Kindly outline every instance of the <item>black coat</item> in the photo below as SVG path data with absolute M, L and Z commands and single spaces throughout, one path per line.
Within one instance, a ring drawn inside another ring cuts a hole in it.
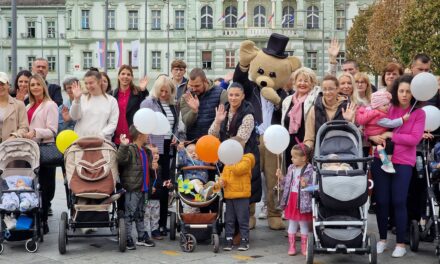
M 134 91 L 136 88 L 133 89 L 131 88 L 130 87 L 131 91 L 125 115 L 127 120 L 128 126 L 131 126 L 133 123 L 133 118 L 136 111 L 140 109 L 140 105 L 143 100 L 149 95 L 148 90 L 143 91 L 137 90 L 136 90 L 137 92 L 135 95 Z M 119 90 L 118 88 L 113 91 L 113 96 L 114 96 L 117 101 L 118 99 L 118 94 Z M 124 113 L 119 113 L 122 114 Z
M 62 105 L 63 101 L 62 95 L 61 92 L 61 88 L 59 85 L 55 84 L 48 84 L 46 81 L 46 83 L 48 86 L 48 90 L 50 98 L 59 106 Z

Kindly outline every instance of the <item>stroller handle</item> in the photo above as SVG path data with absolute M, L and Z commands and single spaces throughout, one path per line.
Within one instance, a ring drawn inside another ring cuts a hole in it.
M 214 170 L 218 169 L 214 166 L 204 166 L 200 165 L 202 166 L 187 166 L 180 168 L 184 171 L 189 170 Z
M 337 159 L 319 158 L 314 157 L 314 161 L 324 163 L 334 163 L 347 162 L 345 163 L 352 162 L 368 162 L 373 160 L 373 157 L 369 156 L 369 157 L 362 158 L 350 159 Z

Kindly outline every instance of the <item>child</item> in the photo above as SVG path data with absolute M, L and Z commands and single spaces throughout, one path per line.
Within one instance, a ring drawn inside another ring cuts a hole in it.
M 379 135 L 385 132 L 390 128 L 395 128 L 400 126 L 409 119 L 409 113 L 400 118 L 392 120 L 387 118 L 390 102 L 392 95 L 385 90 L 381 90 L 372 94 L 371 103 L 370 107 L 364 108 L 360 108 L 356 114 L 356 122 L 360 125 L 364 125 L 364 135 L 367 137 Z M 378 153 L 383 164 L 381 167 L 386 173 L 395 173 L 393 165 L 391 161 L 394 145 L 390 138 L 386 140 L 385 146 L 379 145 L 377 147 Z
M 144 224 L 150 227 L 152 237 L 157 240 L 162 240 L 163 238 L 161 235 L 159 228 L 160 208 L 160 193 L 163 189 L 164 186 L 171 188 L 171 184 L 170 181 L 162 182 L 161 175 L 161 169 L 158 164 L 159 158 L 159 152 L 158 147 L 152 144 L 147 146 L 151 152 L 153 157 L 151 170 L 150 171 L 149 188 L 148 197 L 146 198 L 144 218 Z
M 296 255 L 295 236 L 299 224 L 301 236 L 301 253 L 305 256 L 307 252 L 307 237 L 309 230 L 309 224 L 312 220 L 312 213 L 311 193 L 301 190 L 302 189 L 312 184 L 313 166 L 310 164 L 311 150 L 308 146 L 302 143 L 293 146 L 291 150 L 292 162 L 285 177 L 280 181 L 284 191 L 280 205 L 284 210 L 285 218 L 289 220 L 288 234 L 289 244 L 288 255 Z M 282 177 L 281 170 L 278 169 L 277 174 L 278 177 Z
M 195 191 L 203 196 L 204 200 L 206 200 L 211 196 L 213 192 L 213 188 L 212 183 L 207 184 L 209 175 L 207 170 L 185 170 L 184 173 L 184 180 L 189 179 L 191 184 L 194 186 Z M 178 145 L 178 166 L 205 166 L 210 165 L 204 162 L 199 160 L 195 150 L 195 144 L 190 144 L 186 147 L 186 151 L 185 151 L 183 142 Z
M 138 235 L 136 245 L 142 246 L 153 247 L 156 245 L 151 241 L 147 232 L 145 232 L 143 218 L 145 198 L 145 193 L 148 192 L 148 185 L 144 184 L 150 175 L 149 169 L 152 165 L 152 154 L 145 146 L 148 140 L 148 135 L 140 133 L 132 124 L 129 129 L 130 136 L 134 142 L 130 144 L 124 133 L 120 137 L 121 143 L 117 153 L 117 160 L 121 169 L 120 178 L 123 188 L 127 191 L 125 194 L 125 221 L 127 236 L 127 249 L 132 250 L 136 249 L 131 233 L 132 229 L 132 222 L 135 222 Z
M 251 152 L 243 155 L 241 161 L 234 165 L 226 165 L 224 168 L 218 183 L 224 188 L 224 196 L 226 205 L 225 222 L 225 228 L 226 244 L 224 248 L 225 251 L 231 251 L 233 247 L 233 239 L 235 228 L 235 223 L 238 222 L 241 238 L 240 244 L 237 250 L 244 251 L 249 250 L 249 221 L 250 217 L 249 212 L 249 199 L 251 196 L 251 184 L 252 170 L 255 165 L 255 158 Z M 243 146 L 243 142 L 239 141 Z

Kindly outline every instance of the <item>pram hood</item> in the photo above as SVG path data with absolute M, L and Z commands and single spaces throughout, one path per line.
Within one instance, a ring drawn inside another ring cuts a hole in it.
M 39 167 L 40 154 L 38 145 L 35 141 L 28 139 L 20 138 L 15 139 L 7 140 L 0 144 L 0 170 L 5 171 L 8 165 L 13 161 L 22 160 L 28 162 L 33 170 Z

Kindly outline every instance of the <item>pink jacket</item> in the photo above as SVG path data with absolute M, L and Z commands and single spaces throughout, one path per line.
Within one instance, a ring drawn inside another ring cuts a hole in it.
M 356 114 L 356 118 L 355 120 L 357 124 L 364 126 L 364 135 L 367 137 L 372 136 L 379 135 L 387 131 L 388 129 L 377 124 L 378 121 L 383 118 L 387 118 L 388 114 L 379 110 L 375 109 L 370 109 L 366 106 L 362 106 L 357 110 Z
M 394 144 L 394 150 L 392 158 L 392 163 L 397 164 L 414 166 L 416 162 L 416 147 L 422 139 L 424 131 L 425 125 L 425 112 L 421 109 L 417 109 L 411 113 L 409 119 L 400 127 L 393 129 L 393 135 L 391 139 Z M 399 107 L 393 106 L 389 109 L 388 118 L 393 119 L 401 117 L 407 113 L 409 109 L 403 109 Z M 378 157 L 376 151 L 375 155 Z
M 57 134 L 58 126 L 58 107 L 56 103 L 52 101 L 46 101 L 41 103 L 35 111 L 32 117 L 29 127 L 29 131 L 36 130 L 36 136 L 33 140 L 44 143 L 50 142 L 54 142 L 55 138 Z M 27 107 L 27 111 L 31 107 L 30 103 Z

